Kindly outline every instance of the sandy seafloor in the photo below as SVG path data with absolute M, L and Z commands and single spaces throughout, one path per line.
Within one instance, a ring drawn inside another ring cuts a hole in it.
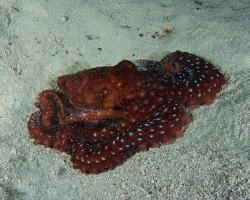
M 0 199 L 55 200 L 116 199 L 122 200 L 139 199 L 249 199 L 250 177 L 250 85 L 250 0 L 211 1 L 207 0 L 151 0 L 138 1 L 134 0 L 71 0 L 0 0 Z M 83 69 L 106 65 L 113 65 L 124 59 L 135 61 L 139 59 L 158 59 L 177 49 L 197 54 L 211 61 L 223 71 L 230 79 L 230 83 L 212 105 L 198 108 L 193 112 L 194 119 L 184 132 L 184 136 L 172 144 L 137 154 L 115 169 L 99 175 L 85 175 L 72 168 L 68 156 L 54 150 L 34 145 L 27 131 L 27 121 L 31 112 L 35 110 L 34 103 L 39 92 L 48 88 L 55 88 L 56 78 L 63 74 L 73 73 Z

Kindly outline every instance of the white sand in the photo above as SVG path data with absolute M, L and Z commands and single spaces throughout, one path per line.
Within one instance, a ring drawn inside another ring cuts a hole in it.
M 250 198 L 250 142 L 249 138 L 250 128 L 250 0 L 244 0 L 195 0 L 160 0 L 155 1 L 109 0 L 0 0 L 0 199 L 56 200 L 109 199 L 129 200 L 134 199 L 245 199 Z M 113 65 L 123 59 L 135 60 L 141 58 L 159 59 L 166 54 L 177 49 L 194 53 L 214 62 L 230 79 L 230 83 L 216 102 L 210 106 L 198 108 L 194 113 L 194 119 L 185 132 L 183 137 L 173 144 L 163 146 L 160 148 L 137 154 L 116 169 L 96 176 L 82 174 L 71 167 L 67 156 L 57 151 L 32 144 L 27 131 L 27 121 L 31 112 L 35 110 L 33 105 L 39 92 L 45 89 L 55 87 L 56 78 L 63 74 L 76 72 L 82 69 L 105 65 Z M 161 32 L 166 28 L 174 31 L 162 37 L 152 38 L 156 31 Z

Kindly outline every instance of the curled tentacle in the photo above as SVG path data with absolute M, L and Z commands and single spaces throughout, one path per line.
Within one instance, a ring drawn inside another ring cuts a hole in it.
M 207 104 L 211 104 L 216 97 L 216 96 L 228 82 L 228 81 L 223 75 L 215 66 L 201 58 L 195 55 L 186 52 L 176 51 L 165 56 L 162 60 L 158 62 L 154 61 L 145 61 L 143 66 L 151 72 L 153 77 L 158 81 L 164 83 L 169 86 L 174 87 L 169 90 L 178 89 L 177 98 L 184 100 L 189 106 L 194 106 Z M 176 97 L 176 92 L 171 95 Z

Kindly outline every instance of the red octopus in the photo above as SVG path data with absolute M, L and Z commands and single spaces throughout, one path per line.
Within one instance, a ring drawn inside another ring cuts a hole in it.
M 201 105 L 211 104 L 228 80 L 211 64 L 201 58 L 186 52 L 176 51 L 166 56 L 160 61 L 140 61 L 144 70 L 138 70 L 137 66 L 131 62 L 124 60 L 112 67 L 102 67 L 85 70 L 74 74 L 59 77 L 57 83 L 60 90 L 46 90 L 41 92 L 36 106 L 38 110 L 32 114 L 28 123 L 28 129 L 35 143 L 58 149 L 69 154 L 74 167 L 79 169 L 84 173 L 90 173 L 97 174 L 112 169 L 137 152 L 166 143 L 175 138 L 180 136 L 184 128 L 192 119 L 190 108 Z

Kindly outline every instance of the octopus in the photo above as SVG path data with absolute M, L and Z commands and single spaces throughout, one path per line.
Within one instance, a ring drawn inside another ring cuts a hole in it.
M 228 81 L 220 71 L 210 63 L 195 55 L 186 52 L 176 51 L 169 54 L 159 61 L 139 60 L 139 67 L 130 61 L 124 60 L 114 66 L 105 66 L 84 70 L 74 74 L 61 76 L 57 79 L 58 90 L 46 90 L 41 92 L 35 105 L 37 109 L 31 116 L 28 122 L 28 130 L 35 143 L 59 150 L 69 155 L 74 168 L 78 169 L 83 173 L 97 174 L 112 169 L 121 164 L 136 153 L 142 151 L 168 143 L 181 136 L 185 128 L 192 121 L 192 110 L 198 106 L 211 104 Z

